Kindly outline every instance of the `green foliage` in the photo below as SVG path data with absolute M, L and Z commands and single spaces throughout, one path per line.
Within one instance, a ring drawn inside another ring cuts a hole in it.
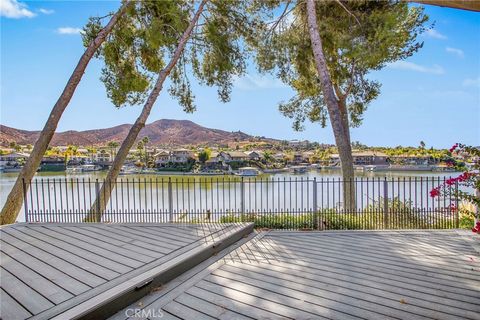
M 310 213 L 295 214 L 289 213 L 275 213 L 255 214 L 251 213 L 241 214 L 231 214 L 220 216 L 220 222 L 224 223 L 243 222 L 255 222 L 255 228 L 282 229 L 315 229 L 316 222 L 320 225 L 319 229 L 336 230 L 362 230 L 391 229 L 431 229 L 454 228 L 455 224 L 454 217 L 437 217 L 435 220 L 422 218 L 421 211 L 392 211 L 388 216 L 391 222 L 387 227 L 384 222 L 385 216 L 378 208 L 374 210 L 371 209 L 356 213 L 345 213 L 332 209 L 324 209 L 314 214 Z M 460 227 L 465 228 L 471 228 L 474 218 L 465 216 L 460 219 Z
M 198 3 L 187 0 L 167 1 L 136 1 L 118 23 L 103 45 L 99 53 L 105 64 L 101 79 L 104 83 L 109 97 L 116 107 L 143 103 L 156 75 L 163 70 L 172 56 L 182 35 L 192 18 Z M 224 102 L 229 100 L 233 79 L 244 73 L 248 55 L 242 39 L 252 37 L 255 17 L 248 12 L 248 2 L 232 0 L 210 0 L 205 6 L 203 13 L 177 63 L 170 74 L 170 86 L 168 91 L 172 97 L 176 98 L 186 112 L 192 112 L 196 109 L 191 81 L 192 76 L 203 85 L 217 86 L 220 100 Z M 101 26 L 98 18 L 92 18 L 85 27 L 84 44 L 89 43 L 99 31 Z
M 208 160 L 210 159 L 211 154 L 211 150 L 207 148 L 206 148 L 198 154 L 198 158 L 201 163 L 203 164 Z
M 363 114 L 367 107 L 380 93 L 380 83 L 367 77 L 370 71 L 381 69 L 388 63 L 409 57 L 423 45 L 415 40 L 417 35 L 425 30 L 423 25 L 427 18 L 420 7 L 409 7 L 406 2 L 396 1 L 350 1 L 344 3 L 345 9 L 336 1 L 316 1 L 317 19 L 327 65 L 337 97 L 348 111 L 351 125 L 356 127 L 361 123 Z M 261 27 L 260 36 L 254 44 L 257 52 L 256 60 L 260 71 L 276 71 L 277 76 L 296 91 L 296 95 L 286 102 L 280 103 L 279 108 L 284 115 L 292 119 L 294 128 L 301 131 L 303 123 L 307 119 L 325 126 L 327 119 L 327 112 L 317 75 L 308 31 L 305 1 L 287 2 L 273 1 L 257 1 L 257 9 L 274 22 Z M 285 11 L 281 19 L 275 16 L 278 11 Z
M 272 213 L 259 215 L 255 214 L 225 215 L 220 218 L 220 222 L 224 223 L 245 222 L 255 222 L 255 228 L 282 229 L 313 229 L 313 223 L 312 214 L 307 213 L 305 214 L 296 214 L 280 213 L 276 214 Z

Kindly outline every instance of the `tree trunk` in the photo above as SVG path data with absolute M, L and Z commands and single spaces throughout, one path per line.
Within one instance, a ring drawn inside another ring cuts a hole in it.
M 0 224 L 10 224 L 15 222 L 20 210 L 22 206 L 24 192 L 23 188 L 24 182 L 27 189 L 38 168 L 52 138 L 62 115 L 69 103 L 80 81 L 89 62 L 97 50 L 105 40 L 108 35 L 113 29 L 118 20 L 126 11 L 127 7 L 131 2 L 126 1 L 122 6 L 112 17 L 106 26 L 99 32 L 97 36 L 89 45 L 80 59 L 65 87 L 61 95 L 54 106 L 40 135 L 34 146 L 30 156 L 21 170 L 13 187 L 8 196 L 5 204 L 0 214 Z
M 336 97 L 323 51 L 322 43 L 318 28 L 317 22 L 315 0 L 307 0 L 307 18 L 311 43 L 317 70 L 323 94 L 328 111 L 330 120 L 334 134 L 335 140 L 339 153 L 343 179 L 343 190 L 344 208 L 348 211 L 355 211 L 355 191 L 353 179 L 354 178 L 353 159 L 349 135 L 348 118 L 348 113 L 346 119 L 342 116 L 342 112 L 340 104 Z
M 113 188 L 115 188 L 116 180 L 120 172 L 122 166 L 128 155 L 129 151 L 134 144 L 142 128 L 143 128 L 157 98 L 162 90 L 164 82 L 178 61 L 195 25 L 197 22 L 203 10 L 204 6 L 208 0 L 202 0 L 192 20 L 180 39 L 177 47 L 168 65 L 161 71 L 153 89 L 148 98 L 143 108 L 141 113 L 130 130 L 126 138 L 122 143 L 104 182 L 99 192 L 95 201 L 92 205 L 90 212 L 84 220 L 90 222 L 100 222 L 103 214 L 110 199 Z

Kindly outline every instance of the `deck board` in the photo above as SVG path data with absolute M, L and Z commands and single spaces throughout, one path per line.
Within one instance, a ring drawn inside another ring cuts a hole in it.
M 2 268 L 3 268 L 18 279 L 22 279 L 26 283 L 33 289 L 38 292 L 43 296 L 50 300 L 55 304 L 60 303 L 74 296 L 60 286 L 41 275 L 26 267 L 17 261 L 2 252 L 0 255 L 0 261 L 2 261 Z
M 41 274 L 73 295 L 77 295 L 90 289 L 91 287 L 64 272 L 65 270 L 56 269 L 55 267 L 44 262 L 6 243 L 1 243 L 1 250 L 7 254 L 17 262 L 20 263 L 31 270 L 39 269 L 43 270 Z M 7 262 L 0 260 L 4 265 L 4 263 L 8 264 L 8 260 Z
M 194 264 L 202 261 L 221 249 L 252 231 L 253 224 L 194 225 L 182 224 L 124 224 L 120 225 L 104 224 L 65 224 L 21 223 L 0 228 L 1 249 L 0 260 L 2 307 L 1 319 L 59 319 L 76 318 L 90 314 L 108 314 L 123 307 L 117 301 L 127 301 L 131 298 L 147 294 L 154 284 L 158 285 L 182 273 Z M 165 312 L 165 318 L 175 319 L 176 317 Z
M 477 249 L 480 237 L 462 231 L 441 231 L 282 232 L 278 231 L 262 232 L 242 245 L 228 250 L 213 262 L 206 262 L 198 266 L 189 279 L 188 272 L 180 279 L 173 281 L 172 287 L 166 287 L 167 292 L 154 292 L 142 299 L 143 310 L 164 310 L 173 315 L 184 319 L 199 312 L 220 319 L 232 319 L 246 317 L 257 319 L 419 319 L 477 319 L 480 312 L 480 254 Z M 112 320 L 126 319 L 125 314 L 119 311 Z
M 18 319 L 26 319 L 32 315 L 21 305 L 11 297 L 0 287 L 0 318 L 3 319 L 17 320 Z
M 10 295 L 14 299 L 17 301 L 21 301 L 24 308 L 28 310 L 30 313 L 35 314 L 43 311 L 49 308 L 54 306 L 54 304 L 43 296 L 11 274 L 3 268 L 0 268 L 0 277 L 2 280 L 2 289 Z
M 67 230 L 76 232 L 76 237 L 79 238 L 87 237 L 98 242 L 100 246 L 107 249 L 111 249 L 128 256 L 134 256 L 134 258 L 142 262 L 148 262 L 155 258 L 159 258 L 165 254 L 163 251 L 159 252 L 157 246 L 151 245 L 151 249 L 146 248 L 144 244 L 140 247 L 135 245 L 135 241 L 131 238 L 125 237 L 119 234 L 118 231 L 111 232 L 102 228 L 98 228 L 98 232 L 93 228 L 84 227 L 79 230 L 68 228 L 64 228 Z

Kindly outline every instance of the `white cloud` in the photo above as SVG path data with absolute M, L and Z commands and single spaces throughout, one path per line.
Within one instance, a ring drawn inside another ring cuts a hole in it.
M 52 14 L 56 11 L 49 9 L 40 8 L 38 11 L 41 13 L 48 15 Z
M 235 87 L 242 90 L 270 89 L 280 88 L 284 88 L 287 86 L 278 79 L 267 76 L 257 76 L 245 75 L 244 77 L 235 79 L 234 84 Z
M 444 40 L 447 39 L 447 36 L 444 35 L 434 29 L 428 29 L 425 33 L 426 36 L 432 38 Z
M 464 58 L 464 54 L 463 50 L 455 48 L 450 47 L 446 47 L 446 52 L 456 55 L 460 58 Z
M 31 11 L 27 9 L 27 5 L 16 0 L 0 0 L 0 16 L 3 16 L 9 18 L 31 18 L 35 16 L 37 15 Z
M 58 32 L 56 33 L 67 35 L 81 34 L 84 31 L 80 28 L 68 27 L 61 27 L 56 30 Z
M 438 75 L 443 74 L 446 72 L 444 70 L 441 66 L 437 65 L 433 65 L 432 67 L 428 67 L 405 61 L 397 61 L 388 65 L 388 67 L 395 69 L 409 70 L 418 72 L 434 74 Z
M 463 81 L 462 85 L 468 87 L 480 87 L 480 77 L 473 79 L 468 78 Z

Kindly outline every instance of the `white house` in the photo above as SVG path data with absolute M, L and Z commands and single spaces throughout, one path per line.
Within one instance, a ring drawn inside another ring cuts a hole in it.
M 0 155 L 0 166 L 4 167 L 7 166 L 15 166 L 20 161 L 27 159 L 29 155 L 25 153 L 20 153 L 14 152 L 4 155 Z
M 170 152 L 166 150 L 161 150 L 156 154 L 154 156 L 155 160 L 155 164 L 158 166 L 160 166 L 164 165 L 168 163 L 170 158 Z
M 187 163 L 189 159 L 193 158 L 193 152 L 187 149 L 183 148 L 177 148 L 179 149 L 175 149 L 170 152 L 170 162 L 177 163 Z

